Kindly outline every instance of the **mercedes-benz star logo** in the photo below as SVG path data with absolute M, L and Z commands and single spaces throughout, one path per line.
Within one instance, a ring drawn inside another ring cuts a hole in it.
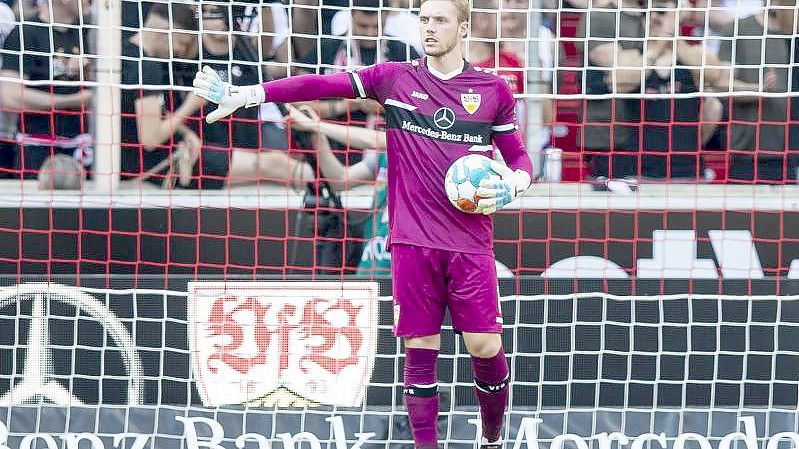
M 137 405 L 142 403 L 142 368 L 133 339 L 121 320 L 101 302 L 81 289 L 57 284 L 32 283 L 0 288 L 0 308 L 26 300 L 33 301 L 22 379 L 9 390 L 0 396 L 0 407 L 6 407 L 22 404 L 40 398 L 61 406 L 84 405 L 84 401 L 53 378 L 53 360 L 50 348 L 48 301 L 53 301 L 68 304 L 98 321 L 112 341 L 116 344 L 129 377 L 127 400 L 129 405 Z
M 435 113 L 433 118 L 435 123 L 437 127 L 443 130 L 449 129 L 454 125 L 455 119 L 455 115 L 453 110 L 447 107 L 440 107 Z

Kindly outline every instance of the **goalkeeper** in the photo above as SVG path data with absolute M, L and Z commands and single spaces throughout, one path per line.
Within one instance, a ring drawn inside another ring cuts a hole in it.
M 530 185 L 532 166 L 515 123 L 514 98 L 504 79 L 466 63 L 461 49 L 469 28 L 469 0 L 422 0 L 420 12 L 420 37 L 427 57 L 407 63 L 385 62 L 350 73 L 297 76 L 253 86 L 233 86 L 222 81 L 213 70 L 204 69 L 194 77 L 195 93 L 219 106 L 205 118 L 211 123 L 243 107 L 252 107 L 266 101 L 285 103 L 330 98 L 372 98 L 385 105 L 387 128 L 389 240 L 394 298 L 394 331 L 405 343 L 405 400 L 416 448 L 429 449 L 437 448 L 436 424 L 438 412 L 436 364 L 445 309 L 449 309 L 454 329 L 462 334 L 465 346 L 471 355 L 482 424 L 482 448 L 501 448 L 501 429 L 508 396 L 509 371 L 501 340 L 502 324 L 493 251 L 493 226 L 490 215 L 523 194 Z M 453 161 L 467 154 L 481 153 L 491 157 L 493 141 L 508 164 L 495 163 L 491 166 L 501 176 L 501 181 L 484 181 L 479 188 L 478 214 L 465 214 L 451 206 L 444 191 L 444 175 Z

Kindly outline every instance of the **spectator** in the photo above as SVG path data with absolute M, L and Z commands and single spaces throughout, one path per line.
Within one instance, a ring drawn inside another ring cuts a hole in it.
M 529 33 L 528 25 L 529 5 L 529 0 L 501 0 L 501 29 L 500 33 L 502 42 L 502 46 L 505 51 L 514 54 L 524 63 L 524 58 L 527 53 L 527 49 Z M 475 23 L 474 21 L 471 26 L 474 27 Z
M 15 154 L 16 150 L 14 134 L 16 130 L 17 120 L 16 114 L 12 114 L 4 109 L 0 111 L 0 178 L 12 176 L 13 174 L 12 170 L 15 163 Z M 4 41 L 14 29 L 18 20 L 12 7 L 14 1 L 10 1 L 0 3 L 0 48 L 3 48 Z M 2 67 L 2 61 L 0 58 L 0 67 Z M 0 96 L 2 92 L 0 89 Z
M 194 8 L 188 4 L 176 3 L 161 3 L 152 5 L 145 19 L 142 31 L 123 42 L 122 55 L 122 84 L 126 86 L 122 91 L 122 173 L 123 177 L 140 176 L 169 188 L 177 178 L 181 187 L 189 187 L 192 167 L 200 151 L 201 143 L 199 136 L 185 125 L 185 120 L 201 108 L 205 102 L 191 93 L 180 103 L 177 95 L 167 87 L 172 85 L 170 65 L 170 58 L 186 59 L 196 56 L 197 49 L 197 24 Z
M 36 178 L 37 171 L 48 156 L 57 153 L 71 154 L 87 166 L 91 166 L 91 138 L 86 127 L 87 119 L 84 114 L 92 97 L 92 91 L 80 86 L 79 81 L 89 79 L 89 58 L 80 51 L 84 48 L 80 25 L 83 12 L 91 8 L 90 2 L 85 0 L 61 0 L 42 3 L 35 17 L 14 29 L 5 40 L 1 76 L 20 80 L 2 82 L 0 96 L 4 108 L 19 114 L 19 133 L 17 137 L 18 146 L 15 166 L 24 178 Z M 55 84 L 24 85 L 23 79 L 29 81 L 60 82 Z M 63 85 L 63 81 L 70 81 L 75 84 Z
M 413 47 L 417 54 L 422 54 L 423 50 L 420 33 L 417 31 L 420 25 L 418 15 L 409 11 L 411 4 L 411 0 L 388 0 L 388 9 L 385 8 L 380 11 L 380 16 L 382 27 L 381 37 L 391 40 L 398 40 Z M 352 21 L 350 17 L 350 11 L 345 10 L 341 10 L 334 15 L 332 20 L 331 31 L 333 35 L 345 35 L 350 32 Z
M 309 67 L 315 67 L 318 72 L 331 73 L 347 69 L 368 66 L 380 61 L 404 61 L 419 58 L 412 46 L 396 40 L 379 40 L 380 20 L 379 8 L 382 0 L 352 0 L 352 38 L 341 36 L 322 39 L 321 52 L 312 51 L 303 62 Z M 328 100 L 320 102 L 316 108 L 324 118 L 336 118 L 340 121 L 347 121 L 353 124 L 366 124 L 374 122 L 378 108 L 373 100 Z M 340 157 L 346 166 L 360 161 L 361 152 L 346 154 L 339 152 Z M 333 149 L 340 151 L 343 147 L 336 144 Z
M 621 4 L 626 8 L 639 8 L 631 10 L 594 10 L 588 17 L 591 28 L 586 34 L 592 39 L 588 45 L 587 93 L 596 94 L 622 93 L 667 94 L 693 93 L 699 91 L 700 80 L 704 79 L 705 88 L 725 89 L 728 82 L 725 70 L 716 68 L 702 69 L 705 62 L 712 66 L 719 65 L 712 54 L 704 54 L 703 48 L 673 39 L 677 29 L 675 0 L 654 0 L 647 12 L 636 1 L 634 5 Z M 699 150 L 712 136 L 721 119 L 721 103 L 715 98 L 687 98 L 647 99 L 649 98 L 587 100 L 584 135 L 586 149 L 597 152 L 625 152 L 610 158 L 596 154 L 591 158 L 592 175 L 611 177 L 642 176 L 655 178 L 672 177 L 696 178 L 702 174 Z M 616 30 L 616 14 L 622 15 L 619 19 L 620 29 Z M 646 42 L 646 48 L 641 38 L 647 36 L 654 37 Z M 618 36 L 618 42 L 609 41 Z M 682 67 L 696 67 L 690 70 Z
M 512 51 L 508 50 L 508 46 L 498 41 L 498 0 L 475 0 L 473 4 L 474 8 L 471 15 L 470 37 L 467 58 L 473 65 L 484 68 L 495 69 L 498 75 L 505 79 L 514 94 L 521 94 L 525 92 L 524 73 L 524 65 L 520 56 Z M 527 123 L 527 111 L 525 99 L 517 99 L 516 104 L 516 115 L 518 123 L 523 124 Z M 537 145 L 527 145 L 531 149 Z
M 83 186 L 86 174 L 82 165 L 73 157 L 69 155 L 59 153 L 51 156 L 46 159 L 42 165 L 38 174 L 38 188 L 41 190 L 80 190 Z
M 375 192 L 369 216 L 366 220 L 363 237 L 365 241 L 357 272 L 361 276 L 390 275 L 390 254 L 387 249 L 388 227 L 386 177 L 387 170 L 386 141 L 386 133 L 355 126 L 346 126 L 322 121 L 312 108 L 304 105 L 299 109 L 289 105 L 289 116 L 292 128 L 313 133 L 312 141 L 316 143 L 319 152 L 317 162 L 322 175 L 336 185 L 342 185 L 346 188 L 354 184 L 368 182 L 375 182 Z M 344 166 L 332 152 L 328 138 L 347 143 L 356 148 L 369 148 L 361 161 L 350 166 Z
M 288 75 L 286 64 L 289 62 L 288 55 L 288 43 L 290 34 L 289 23 L 288 6 L 282 4 L 280 0 L 241 0 L 232 6 L 230 18 L 233 20 L 230 27 L 233 31 L 247 33 L 239 35 L 241 39 L 245 39 L 252 42 L 252 59 L 258 59 L 265 63 L 265 69 L 269 78 L 280 78 Z M 282 120 L 282 115 L 278 115 L 278 121 Z
M 300 163 L 281 151 L 267 151 L 271 149 L 288 149 L 286 133 L 271 122 L 260 126 L 257 108 L 242 108 L 229 119 L 225 119 L 210 125 L 201 119 L 203 147 L 195 172 L 200 177 L 191 185 L 206 188 L 219 188 L 226 184 L 235 184 L 265 180 L 276 182 L 295 181 L 301 185 L 313 178 L 313 173 L 309 168 L 305 173 L 298 172 Z M 228 33 L 228 9 L 220 5 L 204 5 L 202 9 L 202 59 L 224 78 L 231 77 L 230 82 L 234 85 L 254 85 L 260 81 L 258 63 L 252 59 L 253 53 L 244 49 L 248 42 L 238 35 Z M 289 174 L 297 174 L 296 179 L 289 179 Z M 213 108 L 208 107 L 204 113 L 209 113 Z
M 294 0 L 291 11 L 292 21 L 292 61 L 303 60 L 316 49 L 319 42 L 319 35 L 330 35 L 332 19 L 336 12 L 350 6 L 350 0 L 322 0 L 322 9 L 318 8 L 320 0 Z M 320 21 L 322 26 L 321 34 L 318 25 Z
M 608 95 L 616 90 L 611 81 L 615 78 L 613 71 L 616 53 L 620 57 L 618 64 L 624 66 L 643 66 L 643 44 L 640 39 L 646 36 L 644 12 L 637 0 L 620 0 L 621 10 L 612 5 L 596 8 L 584 17 L 577 36 L 586 40 L 579 43 L 588 46 L 583 50 L 587 57 L 588 69 L 585 76 L 585 93 L 589 95 Z M 587 100 L 584 113 L 583 144 L 589 156 L 592 176 L 621 177 L 635 174 L 637 165 L 635 157 L 629 154 L 636 149 L 638 138 L 638 127 L 633 123 L 634 115 L 641 110 L 634 101 L 604 98 Z M 612 161 L 602 153 L 615 152 Z
M 468 45 L 468 59 L 475 66 L 492 69 L 498 69 L 497 73 L 507 81 L 512 92 L 516 94 L 524 92 L 524 76 L 523 72 L 524 66 L 517 54 L 506 49 L 507 47 L 498 43 L 498 15 L 497 11 L 498 0 L 479 0 L 474 3 L 475 9 L 472 13 L 471 22 L 471 38 Z
M 680 35 L 692 37 L 708 37 L 704 41 L 715 54 L 719 51 L 720 43 L 718 37 L 738 19 L 755 15 L 763 11 L 763 0 L 681 0 L 680 23 Z
M 588 6 L 588 0 L 568 0 L 561 3 L 548 0 L 543 5 L 552 12 L 544 14 L 543 23 L 539 28 L 537 52 L 538 64 L 525 64 L 540 67 L 541 73 L 538 91 L 548 94 L 580 95 L 582 91 L 583 57 L 575 39 L 582 19 Z M 542 99 L 542 121 L 545 126 L 539 134 L 538 147 L 552 147 L 564 150 L 562 175 L 564 180 L 581 180 L 584 173 L 585 162 L 580 152 L 578 141 L 581 133 L 580 118 L 584 101 L 573 98 Z M 594 8 L 605 3 L 598 0 L 593 0 Z M 503 16 L 503 28 L 505 24 Z
M 14 10 L 16 15 L 22 19 L 26 21 L 34 19 L 38 14 L 39 7 L 38 9 L 39 0 L 19 0 L 15 1 L 11 1 Z
M 323 73 L 332 73 L 349 68 L 362 67 L 385 61 L 402 61 L 419 58 L 417 52 L 409 45 L 397 40 L 381 40 L 379 32 L 381 27 L 379 11 L 381 0 L 352 0 L 351 19 L 351 38 L 345 34 L 322 39 L 319 53 L 313 48 L 301 62 Z
M 789 105 L 787 96 L 730 97 L 730 139 L 731 159 L 730 176 L 735 179 L 747 181 L 778 181 L 796 178 L 797 158 L 793 151 L 799 150 L 799 137 L 794 126 L 786 127 L 790 118 L 788 114 Z M 746 90 L 780 92 L 789 92 L 789 66 L 797 61 L 794 39 L 798 27 L 794 17 L 796 0 L 772 0 L 765 12 L 739 19 L 728 27 L 722 34 L 727 37 L 736 36 L 735 40 L 728 39 L 722 40 L 719 56 L 734 68 L 736 77 L 751 84 Z M 791 107 L 791 115 L 797 115 Z M 793 89 L 799 88 L 794 82 Z

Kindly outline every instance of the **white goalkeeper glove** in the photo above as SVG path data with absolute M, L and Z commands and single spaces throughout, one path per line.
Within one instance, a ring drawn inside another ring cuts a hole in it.
M 531 186 L 531 179 L 530 174 L 521 169 L 514 171 L 504 164 L 493 160 L 490 168 L 502 178 L 498 181 L 486 179 L 482 180 L 476 194 L 480 197 L 477 207 L 477 211 L 486 215 L 491 214 L 502 208 L 523 194 Z
M 193 81 L 194 93 L 198 96 L 218 105 L 218 108 L 207 115 L 205 120 L 209 123 L 213 123 L 222 118 L 229 116 L 241 107 L 253 107 L 265 102 L 265 91 L 261 85 L 241 86 L 235 86 L 222 80 L 216 71 L 208 66 L 204 66 L 201 71 L 197 72 Z

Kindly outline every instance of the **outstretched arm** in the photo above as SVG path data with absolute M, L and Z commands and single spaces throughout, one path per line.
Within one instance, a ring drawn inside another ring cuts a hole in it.
M 284 103 L 315 100 L 326 98 L 356 98 L 354 77 L 350 73 L 342 72 L 329 75 L 303 75 L 276 80 L 261 84 L 248 86 L 234 86 L 222 80 L 214 70 L 207 66 L 196 74 L 193 84 L 195 94 L 218 105 L 217 109 L 210 113 L 206 118 L 207 123 L 212 123 L 231 114 L 241 107 L 251 107 L 256 106 L 267 101 L 271 102 Z

